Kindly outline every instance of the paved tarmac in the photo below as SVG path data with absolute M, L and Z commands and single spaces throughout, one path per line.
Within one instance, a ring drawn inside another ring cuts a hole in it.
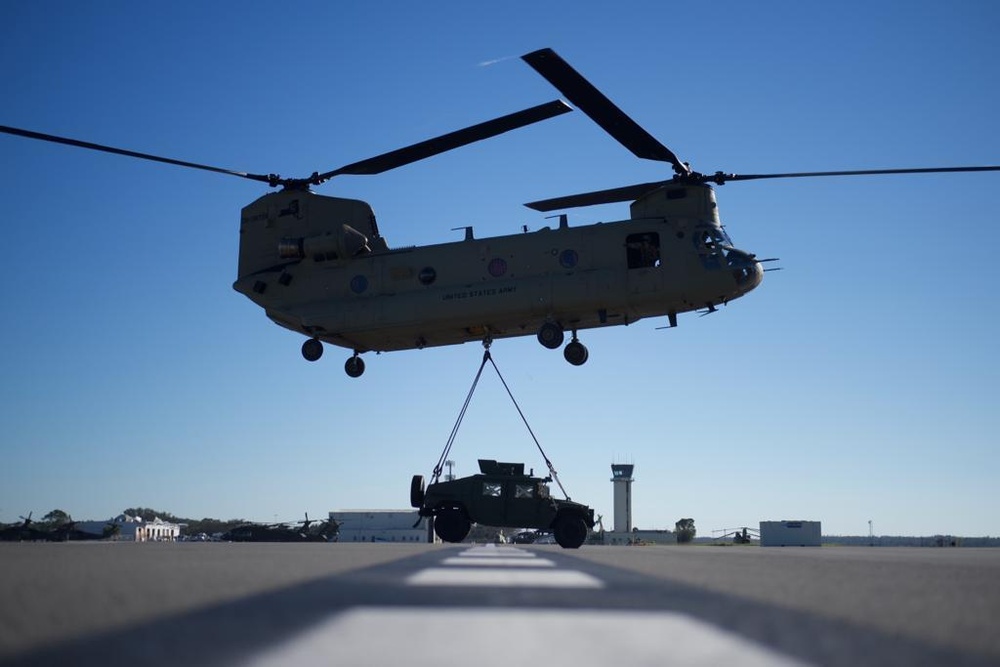
M 178 664 L 497 665 L 526 662 L 543 665 L 720 665 L 1000 665 L 1000 549 L 863 548 L 859 547 L 789 548 L 682 546 L 617 547 L 495 546 L 399 544 L 230 544 L 0 543 L 0 665 Z

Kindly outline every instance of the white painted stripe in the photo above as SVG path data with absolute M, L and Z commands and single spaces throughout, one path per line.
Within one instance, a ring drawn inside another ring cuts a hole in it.
M 530 610 L 465 608 L 461 609 L 413 608 L 357 608 L 327 619 L 284 644 L 278 645 L 248 662 L 255 667 L 283 667 L 287 665 L 346 665 L 428 667 L 508 667 L 514 663 L 540 664 L 550 667 L 577 667 L 593 665 L 627 665 L 631 667 L 661 667 L 666 664 L 687 667 L 716 667 L 720 665 L 738 665 L 742 667 L 800 667 L 804 664 L 742 637 L 677 612 L 614 612 L 534 609 Z M 514 643 L 497 644 L 499 633 Z
M 408 585 L 421 586 L 466 586 L 556 588 L 602 588 L 604 583 L 590 575 L 578 571 L 501 568 L 483 567 L 485 568 L 427 568 L 412 575 L 405 580 Z
M 554 567 L 555 563 L 551 560 L 539 558 L 509 558 L 451 557 L 445 559 L 442 564 L 448 566 L 497 567 Z
M 512 547 L 496 547 L 492 545 L 487 546 L 473 547 L 462 551 L 459 555 L 463 557 L 488 558 L 495 558 L 499 557 L 506 558 L 512 557 L 525 558 L 536 558 L 535 554 L 524 550 Z

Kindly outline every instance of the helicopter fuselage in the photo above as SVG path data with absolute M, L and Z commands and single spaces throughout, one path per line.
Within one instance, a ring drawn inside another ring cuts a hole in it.
M 573 332 L 584 329 L 633 323 L 643 318 L 666 315 L 674 325 L 678 313 L 713 307 L 744 295 L 760 283 L 764 271 L 753 255 L 734 249 L 720 223 L 713 190 L 703 183 L 661 187 L 631 204 L 631 219 L 571 227 L 563 220 L 557 228 L 476 240 L 469 228 L 464 241 L 390 250 L 379 234 L 371 208 L 363 202 L 289 190 L 266 195 L 243 209 L 239 277 L 233 287 L 261 306 L 275 323 L 317 340 L 360 352 L 401 350 L 536 334 L 546 325 Z

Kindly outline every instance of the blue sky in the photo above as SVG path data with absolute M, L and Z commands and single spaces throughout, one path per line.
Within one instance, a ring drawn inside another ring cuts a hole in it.
M 21 3 L 5 6 L 0 24 L 0 123 L 233 169 L 298 176 L 326 170 L 561 96 L 517 56 L 551 46 L 646 129 L 700 171 L 771 172 L 1000 164 L 998 7 L 992 2 L 917 2 L 627 3 L 614 11 L 601 2 L 505 3 L 263 3 Z M 583 333 L 591 359 L 578 369 L 528 337 L 497 342 L 492 353 L 571 495 L 612 519 L 611 462 L 635 462 L 634 517 L 641 528 L 665 528 L 693 516 L 700 533 L 783 518 L 819 519 L 828 534 L 900 534 L 1000 535 L 996 328 L 995 257 L 1000 241 L 1000 173 L 812 179 L 733 183 L 717 188 L 722 219 L 737 246 L 782 262 L 759 289 L 710 317 L 682 316 L 679 328 L 665 332 L 659 320 Z M 0 189 L 4 202 L 4 307 L 0 312 L 0 522 L 61 507 L 77 518 L 104 518 L 136 504 L 194 517 L 290 519 L 337 509 L 406 507 L 410 475 L 431 473 L 483 354 L 479 344 L 368 356 L 366 375 L 353 381 L 341 370 L 346 351 L 332 347 L 316 365 L 301 360 L 299 337 L 278 327 L 233 288 L 240 208 L 268 190 L 250 181 L 0 135 Z M 549 224 L 523 202 L 669 177 L 668 166 L 635 158 L 579 111 L 378 176 L 340 177 L 320 192 L 370 201 L 391 247 L 458 240 L 454 227 L 473 225 L 478 238 Z M 479 457 L 544 464 L 495 376 L 483 379 L 452 452 L 459 474 L 471 474 Z M 570 225 L 626 218 L 627 204 L 572 210 Z

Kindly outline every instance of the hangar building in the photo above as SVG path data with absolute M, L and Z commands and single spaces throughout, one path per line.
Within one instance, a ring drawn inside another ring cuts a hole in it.
M 416 510 L 343 510 L 329 512 L 329 520 L 337 522 L 339 529 L 337 542 L 430 542 L 429 523 L 425 518 L 421 518 Z

